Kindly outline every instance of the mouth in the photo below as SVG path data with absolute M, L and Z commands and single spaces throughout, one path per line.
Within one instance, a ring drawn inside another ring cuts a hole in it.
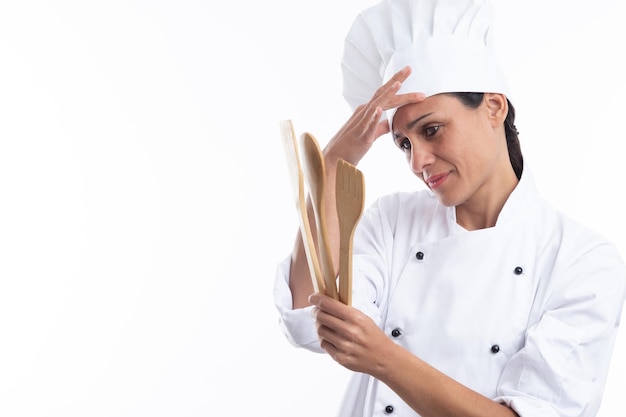
M 442 185 L 450 174 L 448 171 L 447 173 L 441 174 L 432 175 L 425 180 L 427 185 L 433 190 L 434 190 Z

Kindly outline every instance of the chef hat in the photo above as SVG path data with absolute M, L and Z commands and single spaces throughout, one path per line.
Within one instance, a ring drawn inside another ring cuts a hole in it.
M 422 92 L 429 96 L 440 93 L 453 92 L 485 92 L 502 93 L 509 96 L 509 90 L 504 76 L 496 60 L 491 37 L 492 29 L 492 9 L 487 0 L 383 0 L 358 14 L 354 21 L 345 40 L 342 64 L 344 96 L 352 109 L 369 101 L 377 89 L 407 64 L 412 67 L 412 73 L 402 86 L 400 93 Z M 391 122 L 396 109 L 391 109 L 386 116 Z

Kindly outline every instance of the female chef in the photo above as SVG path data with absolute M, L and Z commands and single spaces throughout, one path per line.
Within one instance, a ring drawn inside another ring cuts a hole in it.
M 285 334 L 294 345 L 329 354 L 337 362 L 354 372 L 338 416 L 452 416 L 593 417 L 599 408 L 626 291 L 626 269 L 615 247 L 597 234 L 561 214 L 538 195 L 531 172 L 523 165 L 508 87 L 494 57 L 490 34 L 491 10 L 487 2 L 475 0 L 385 0 L 358 15 L 346 38 L 343 62 L 345 97 L 356 111 L 324 149 L 329 184 L 334 184 L 333 168 L 340 157 L 356 165 L 378 137 L 390 133 L 397 148 L 405 154 L 409 169 L 428 186 L 424 190 L 383 196 L 364 212 L 354 238 L 352 307 L 313 291 L 301 240 L 297 239 L 292 255 L 279 264 L 275 289 L 276 304 Z M 335 259 L 339 259 L 337 217 L 327 218 Z M 332 188 L 326 197 L 330 216 L 334 202 Z

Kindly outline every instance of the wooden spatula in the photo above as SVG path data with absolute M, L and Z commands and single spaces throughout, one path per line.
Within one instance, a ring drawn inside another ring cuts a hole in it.
M 297 140 L 291 120 L 282 120 L 280 124 L 282 139 L 286 156 L 289 174 L 300 225 L 300 230 L 304 245 L 306 256 L 313 285 L 315 292 L 324 291 L 324 282 L 320 267 L 314 242 L 310 227 L 306 206 L 305 194 L 304 177 L 303 171 L 301 166 Z
M 337 164 L 336 181 L 336 200 L 340 234 L 339 282 L 338 289 L 340 301 L 347 305 L 351 305 L 352 285 L 352 259 L 354 230 L 363 211 L 365 194 L 363 173 L 354 166 L 345 160 L 340 159 Z
M 325 207 L 325 200 L 324 196 L 326 183 L 326 173 L 324 160 L 321 150 L 317 141 L 312 134 L 305 132 L 300 137 L 300 141 L 305 178 L 307 183 L 315 217 L 317 228 L 317 241 L 318 253 L 323 277 L 325 284 L 325 294 L 336 299 L 338 298 L 336 276 L 327 234 L 327 229 Z

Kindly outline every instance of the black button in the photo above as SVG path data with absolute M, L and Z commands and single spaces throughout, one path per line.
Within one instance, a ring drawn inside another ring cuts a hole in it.
M 394 407 L 390 405 L 389 405 L 385 407 L 385 412 L 386 414 L 390 414 L 394 412 Z
M 515 266 L 514 273 L 517 275 L 521 275 L 523 272 L 523 268 L 519 266 L 517 266 L 516 268 Z
M 396 328 L 397 329 L 393 329 L 391 333 L 392 336 L 397 338 L 398 337 L 403 333 L 398 329 Z
M 500 350 L 500 349 L 499 345 L 495 344 L 491 347 L 491 352 L 494 354 L 498 353 Z
M 424 253 L 420 251 L 418 251 L 415 256 L 419 260 L 423 260 L 424 256 Z

